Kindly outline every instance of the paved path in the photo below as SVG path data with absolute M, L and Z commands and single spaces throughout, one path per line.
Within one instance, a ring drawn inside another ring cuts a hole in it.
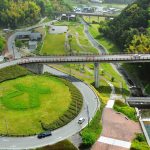
M 108 81 L 106 79 L 106 81 L 110 86 L 112 90 L 112 92 L 110 96 L 110 98 L 105 108 L 104 107 L 102 118 L 103 130 L 101 135 L 97 142 L 93 145 L 92 150 L 129 150 L 131 145 L 131 142 L 135 135 L 135 133 L 137 133 L 141 132 L 141 129 L 138 123 L 134 123 L 136 122 L 130 120 L 125 116 L 124 115 L 114 111 L 113 108 L 114 103 L 116 99 L 120 99 L 123 97 L 119 96 L 119 98 L 115 93 L 115 89 L 112 84 Z
M 29 149 L 33 148 L 40 147 L 47 145 L 53 144 L 65 139 L 73 135 L 78 132 L 88 124 L 88 118 L 91 120 L 95 113 L 99 105 L 99 101 L 97 98 L 97 97 L 93 91 L 84 83 L 72 77 L 68 76 L 68 75 L 49 67 L 49 66 L 44 65 L 44 72 L 49 72 L 56 75 L 61 76 L 65 76 L 65 77 L 70 79 L 75 86 L 79 89 L 82 94 L 84 99 L 84 104 L 81 113 L 72 121 L 65 126 L 56 130 L 52 132 L 52 136 L 39 140 L 36 136 L 26 137 L 0 137 L 0 149 L 6 150 L 7 149 Z M 81 125 L 77 124 L 78 120 L 80 117 L 84 117 L 85 118 L 85 122 Z M 89 110 L 89 114 L 87 113 Z

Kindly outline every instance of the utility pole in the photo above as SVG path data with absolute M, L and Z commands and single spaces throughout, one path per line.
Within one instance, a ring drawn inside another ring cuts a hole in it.
M 7 136 L 8 134 L 8 126 L 6 118 L 4 118 L 6 128 Z

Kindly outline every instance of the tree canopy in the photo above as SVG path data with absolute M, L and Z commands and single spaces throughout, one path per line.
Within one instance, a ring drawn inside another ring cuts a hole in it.
M 3 50 L 5 45 L 5 39 L 4 38 L 0 36 L 0 54 Z
M 148 29 L 150 26 L 150 20 L 149 22 L 150 16 L 150 1 L 148 0 L 137 0 L 137 1 L 130 5 L 126 8 L 123 11 L 119 16 L 110 21 L 109 21 L 103 26 L 98 30 L 103 33 L 104 36 L 110 39 L 117 44 L 120 48 L 121 49 L 125 51 L 136 51 L 140 52 L 149 51 L 150 53 L 150 47 L 146 45 L 148 44 L 147 41 L 149 40 L 150 34 L 150 29 Z
M 50 14 L 52 9 L 50 3 L 48 3 L 44 0 L 0 0 L 0 26 L 7 27 L 16 27 L 20 25 L 25 25 L 34 23 L 39 20 L 41 16 L 47 15 Z

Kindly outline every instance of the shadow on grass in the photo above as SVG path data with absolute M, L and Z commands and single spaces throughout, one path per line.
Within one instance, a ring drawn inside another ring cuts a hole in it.
M 106 42 L 107 45 L 106 45 L 100 42 L 105 47 L 108 49 L 109 53 L 119 52 L 119 48 L 113 43 L 114 42 L 107 38 L 101 35 L 99 35 L 95 37 L 96 40 L 100 40 L 100 39 Z M 113 43 L 113 44 L 112 43 Z
M 111 94 L 112 91 L 110 86 L 106 86 L 102 85 L 101 87 L 101 84 L 99 88 L 96 88 L 98 92 L 105 94 Z M 122 88 L 122 89 L 114 86 L 115 90 L 115 92 L 116 94 L 129 95 L 129 91 L 124 88 Z M 96 83 L 92 83 L 93 87 L 95 84 Z

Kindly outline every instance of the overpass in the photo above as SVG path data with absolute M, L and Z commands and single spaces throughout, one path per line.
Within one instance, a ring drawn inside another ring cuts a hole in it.
M 142 108 L 149 108 L 150 106 L 150 97 L 131 97 L 126 100 L 130 106 L 138 107 L 139 109 L 139 107 Z
M 94 63 L 95 67 L 94 71 L 95 73 L 95 87 L 99 87 L 99 63 L 133 63 L 146 62 L 150 62 L 150 54 L 104 54 L 100 55 L 74 55 L 68 56 L 70 55 L 54 56 L 41 56 L 29 57 L 17 59 L 11 61 L 5 62 L 0 64 L 0 69 L 6 67 L 19 64 L 19 65 L 28 64 L 50 63 L 53 64 L 71 63 Z
M 98 17 L 98 21 L 100 17 L 111 18 L 113 18 L 117 16 L 116 14 L 101 13 L 97 13 L 95 12 L 91 13 L 81 12 L 54 12 L 54 14 L 59 15 L 66 14 L 66 18 L 69 20 L 70 20 L 70 16 L 72 15 L 81 16 L 88 16 L 90 20 L 90 16 L 91 17 L 93 16 Z
M 86 16 L 92 16 L 103 17 L 107 17 L 112 18 L 116 16 L 117 15 L 105 13 L 99 13 L 93 12 L 93 13 L 79 12 L 54 12 L 54 14 L 60 14 L 58 15 L 62 14 L 71 15 Z

